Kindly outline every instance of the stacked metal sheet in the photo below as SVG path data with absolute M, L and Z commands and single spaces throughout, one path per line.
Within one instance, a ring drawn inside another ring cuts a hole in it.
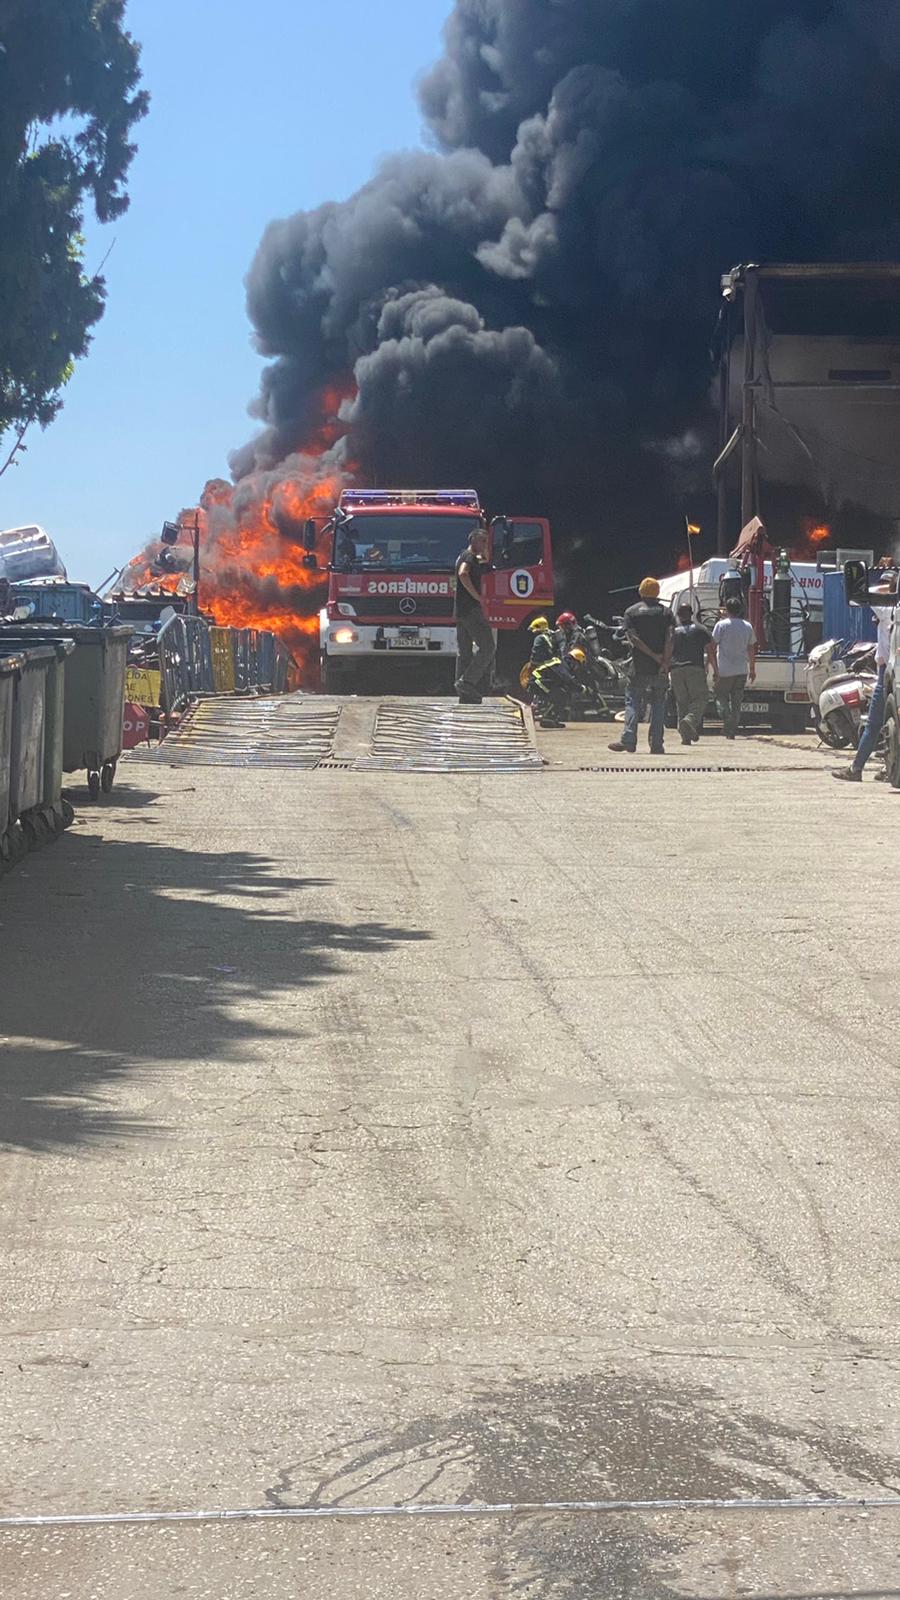
M 429 771 L 438 772 L 508 772 L 540 769 L 542 763 L 534 742 L 530 721 L 518 703 L 507 699 L 486 701 L 480 705 L 460 705 L 450 701 L 385 701 L 377 709 L 370 753 L 357 759 L 357 770 Z
M 214 698 L 200 701 L 177 730 L 170 735 L 162 745 L 141 757 L 166 764 L 311 769 L 331 754 L 340 715 L 339 702 L 313 697 L 294 696 L 252 699 Z

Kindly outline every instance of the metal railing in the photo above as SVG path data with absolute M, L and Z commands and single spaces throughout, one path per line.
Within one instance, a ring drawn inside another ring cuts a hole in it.
M 192 699 L 204 695 L 262 692 L 283 693 L 287 689 L 293 660 L 285 645 L 273 634 L 253 629 L 241 630 L 210 626 L 203 618 L 176 614 L 160 630 L 158 640 L 164 710 L 170 713 L 179 711 Z

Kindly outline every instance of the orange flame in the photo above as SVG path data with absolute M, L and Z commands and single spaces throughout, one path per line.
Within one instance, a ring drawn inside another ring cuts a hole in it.
M 832 530 L 829 525 L 816 523 L 812 516 L 803 520 L 801 536 L 792 548 L 793 559 L 813 561 L 817 560 L 818 548 L 824 544 L 832 538 Z
M 147 585 L 167 591 L 191 592 L 193 523 L 200 518 L 200 605 L 219 625 L 275 632 L 304 665 L 311 666 L 318 632 L 318 613 L 325 600 L 327 580 L 324 570 L 304 565 L 303 531 L 308 518 L 326 520 L 346 484 L 352 482 L 352 469 L 331 453 L 345 430 L 340 414 L 353 389 L 332 387 L 320 395 L 320 418 L 308 438 L 284 464 L 284 474 L 260 472 L 234 485 L 218 479 L 207 482 L 198 507 L 184 510 L 177 519 L 185 537 L 172 548 L 178 571 L 158 572 L 159 547 L 155 545 L 134 559 L 125 573 L 124 586 L 130 592 Z

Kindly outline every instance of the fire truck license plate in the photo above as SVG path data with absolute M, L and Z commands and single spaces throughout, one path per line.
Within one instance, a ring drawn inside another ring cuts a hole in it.
M 767 712 L 771 709 L 770 705 L 766 702 L 751 700 L 744 700 L 742 704 L 742 709 L 752 712 Z
M 422 650 L 427 649 L 427 640 L 416 636 L 401 636 L 403 635 L 388 639 L 388 649 L 414 650 Z

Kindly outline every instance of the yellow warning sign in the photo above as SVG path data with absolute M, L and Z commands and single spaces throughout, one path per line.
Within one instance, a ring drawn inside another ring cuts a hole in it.
M 126 671 L 125 698 L 126 702 L 147 707 L 156 707 L 160 704 L 161 673 L 156 669 L 129 667 Z

